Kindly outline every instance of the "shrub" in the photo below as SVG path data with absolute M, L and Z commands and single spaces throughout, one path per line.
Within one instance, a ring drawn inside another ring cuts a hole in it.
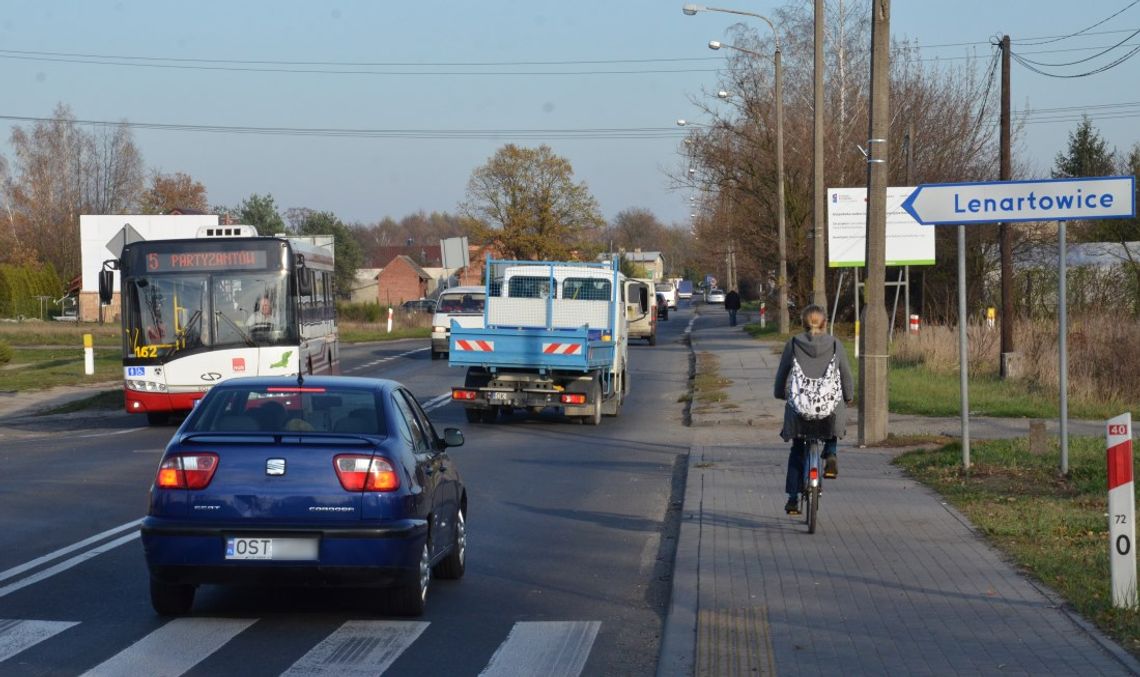
M 5 341 L 0 339 L 0 365 L 11 363 L 10 362 L 13 356 L 13 348 Z
M 1140 380 L 1133 376 L 1140 371 L 1140 353 L 1132 347 L 1140 346 L 1140 322 L 1123 313 L 1086 313 L 1069 317 L 1068 333 L 1068 383 L 1070 396 L 1097 403 L 1140 402 Z M 1017 322 L 1014 334 L 1014 345 L 1019 355 L 1021 379 L 1045 392 L 1055 393 L 1059 387 L 1058 327 L 1055 321 L 1022 319 Z M 892 362 L 906 366 L 919 366 L 939 374 L 958 373 L 959 349 L 957 327 L 925 326 L 918 335 L 897 336 L 892 348 Z M 980 325 L 972 325 L 967 329 L 969 372 L 971 376 L 996 375 L 1000 372 L 1000 326 L 991 329 Z

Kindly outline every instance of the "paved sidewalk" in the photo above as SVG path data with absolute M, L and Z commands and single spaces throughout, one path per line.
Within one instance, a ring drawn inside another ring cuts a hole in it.
M 840 442 L 840 479 L 826 483 L 817 533 L 809 536 L 802 517 L 785 516 L 783 487 L 788 448 L 778 437 L 783 404 L 770 396 L 780 346 L 759 344 L 738 328 L 729 328 L 724 311 L 704 309 L 691 335 L 694 352 L 716 354 L 721 375 L 731 380 L 728 399 L 740 409 L 694 410 L 695 444 L 691 452 L 673 590 L 658 670 L 658 675 L 946 674 L 1140 674 L 1140 663 L 1040 587 L 1026 579 L 986 543 L 961 514 L 890 464 L 896 449 L 855 449 L 856 427 Z M 960 433 L 959 420 L 891 416 L 890 428 L 893 433 Z M 971 419 L 971 438 L 1027 435 L 1028 422 Z M 1100 422 L 1071 422 L 1071 434 L 1101 434 Z

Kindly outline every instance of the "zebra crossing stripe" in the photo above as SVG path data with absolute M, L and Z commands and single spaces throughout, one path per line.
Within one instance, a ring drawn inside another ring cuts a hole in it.
M 428 626 L 429 622 L 403 621 L 347 621 L 303 656 L 283 673 L 281 677 L 297 677 L 327 674 L 348 677 L 378 676 L 391 665 L 420 635 Z
M 553 677 L 576 677 L 581 674 L 601 624 L 600 621 L 558 621 L 554 622 L 521 622 L 515 624 L 505 640 L 492 657 L 486 668 L 480 673 L 480 677 L 510 677 L 525 674 Z
M 126 649 L 85 673 L 83 677 L 117 677 L 123 675 L 181 675 L 212 654 L 255 622 L 256 619 L 201 618 L 185 618 L 174 620 L 151 633 Z
M 23 620 L 17 619 L 0 619 L 0 663 L 28 648 L 78 624 L 77 622 Z

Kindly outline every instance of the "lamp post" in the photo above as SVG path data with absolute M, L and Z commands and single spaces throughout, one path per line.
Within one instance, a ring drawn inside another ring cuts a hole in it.
M 785 199 L 784 180 L 782 62 L 779 32 L 773 22 L 763 15 L 739 10 L 709 7 L 693 4 L 685 4 L 682 8 L 683 14 L 691 16 L 701 11 L 719 12 L 749 16 L 762 20 L 771 28 L 775 42 L 774 64 L 775 70 L 776 144 L 777 199 L 778 221 L 778 263 L 777 278 L 778 300 L 778 330 L 782 335 L 790 332 L 789 322 L 787 280 Z M 723 47 L 758 56 L 763 56 L 749 50 L 716 41 L 710 41 L 708 48 L 718 50 Z

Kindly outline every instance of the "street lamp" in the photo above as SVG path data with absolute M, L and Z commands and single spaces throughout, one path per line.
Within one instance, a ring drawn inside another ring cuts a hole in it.
M 777 195 L 778 225 L 778 267 L 777 278 L 778 300 L 778 329 L 781 334 L 789 334 L 786 246 L 786 232 L 783 145 L 783 104 L 782 81 L 782 59 L 779 33 L 774 23 L 768 18 L 762 15 L 746 11 L 709 7 L 693 4 L 685 4 L 682 8 L 683 14 L 691 16 L 701 11 L 720 12 L 748 16 L 759 19 L 768 24 L 773 33 L 775 44 L 774 60 L 775 64 L 776 147 Z M 757 56 L 764 57 L 749 50 L 713 40 L 708 43 L 709 49 L 718 50 L 722 47 Z

